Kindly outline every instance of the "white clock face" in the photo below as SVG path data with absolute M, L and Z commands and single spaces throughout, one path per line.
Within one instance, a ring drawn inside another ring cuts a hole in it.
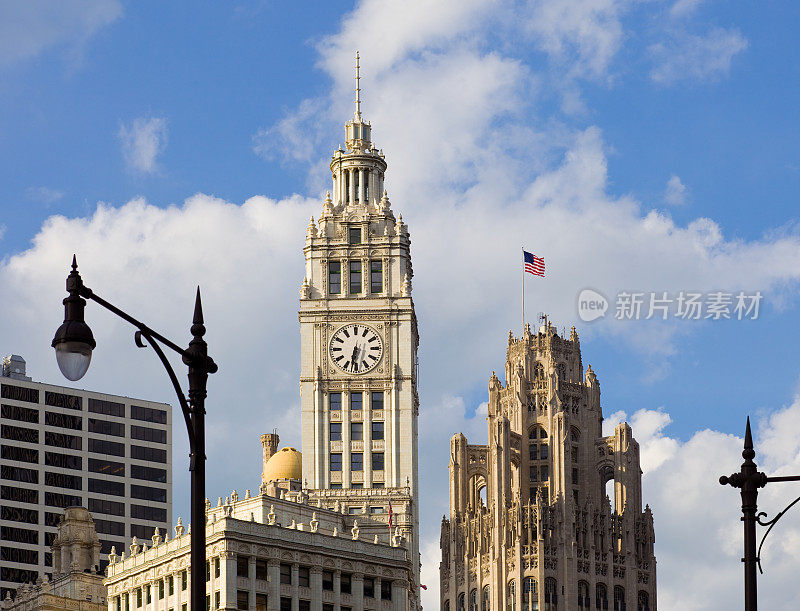
M 370 327 L 362 324 L 354 323 L 342 327 L 332 336 L 329 347 L 329 354 L 334 364 L 340 369 L 348 373 L 359 374 L 370 372 L 379 362 L 382 355 L 383 347 L 380 335 Z

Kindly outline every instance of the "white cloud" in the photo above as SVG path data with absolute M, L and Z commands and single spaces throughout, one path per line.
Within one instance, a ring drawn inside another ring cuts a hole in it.
M 117 135 L 120 140 L 124 159 L 129 169 L 138 172 L 149 174 L 156 172 L 158 168 L 157 159 L 166 149 L 168 133 L 167 120 L 162 117 L 143 117 L 135 119 L 129 126 L 121 124 Z
M 99 30 L 118 19 L 122 14 L 122 3 L 118 0 L 6 0 L 0 4 L 0 66 L 9 66 L 23 60 L 35 57 L 51 47 L 63 47 L 73 63 L 79 61 L 87 43 Z
M 63 191 L 58 190 L 43 186 L 36 187 L 29 187 L 26 191 L 26 196 L 29 200 L 46 204 L 52 204 L 62 199 L 64 194 Z
M 676 174 L 672 174 L 669 179 L 665 190 L 664 199 L 667 204 L 675 206 L 679 206 L 683 205 L 687 202 L 688 192 L 687 188 Z
M 679 32 L 666 41 L 655 44 L 650 47 L 650 53 L 655 64 L 650 73 L 651 80 L 664 85 L 671 85 L 681 81 L 692 80 L 700 81 L 719 78 L 728 74 L 733 58 L 748 47 L 748 41 L 738 30 L 716 27 L 705 35 L 697 35 Z

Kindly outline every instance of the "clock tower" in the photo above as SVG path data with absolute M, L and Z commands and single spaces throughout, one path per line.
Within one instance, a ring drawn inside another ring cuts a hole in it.
M 396 219 L 384 187 L 385 157 L 371 142 L 371 124 L 361 117 L 358 54 L 356 58 L 355 117 L 346 123 L 346 145 L 332 153 L 332 188 L 325 198 L 318 222 L 309 221 L 304 249 L 306 268 L 300 291 L 302 452 L 304 486 L 312 499 L 352 515 L 365 514 L 363 519 L 386 522 L 387 534 L 407 547 L 414 560 L 413 607 L 419 605 L 419 538 L 417 426 L 419 404 L 417 385 L 418 330 L 411 290 L 412 270 L 409 232 L 400 214 Z

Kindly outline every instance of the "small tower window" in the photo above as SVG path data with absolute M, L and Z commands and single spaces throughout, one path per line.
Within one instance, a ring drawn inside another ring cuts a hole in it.
M 338 392 L 336 393 L 329 393 L 329 409 L 332 411 L 340 411 L 342 407 L 342 394 Z
M 384 452 L 373 452 L 371 456 L 371 465 L 373 471 L 384 471 Z
M 523 584 L 523 590 L 522 611 L 538 611 L 539 607 L 538 602 L 538 593 L 536 581 L 532 578 L 529 577 L 524 579 Z
M 370 265 L 370 291 L 375 294 L 384 292 L 383 291 L 382 261 L 371 260 Z
M 584 581 L 578 581 L 578 611 L 590 611 L 590 606 L 591 600 L 589 592 L 589 584 Z
M 614 586 L 614 611 L 626 611 L 625 596 L 625 592 L 623 586 Z
M 341 423 L 339 422 L 331 422 L 330 425 L 330 441 L 341 441 L 342 437 L 341 432 L 342 434 Z
M 490 586 L 486 585 L 483 589 L 482 600 L 482 606 L 481 611 L 491 611 L 490 606 L 491 608 L 490 597 Z
M 649 594 L 645 591 L 639 591 L 638 598 L 637 611 L 649 611 Z
M 341 261 L 329 261 L 329 294 L 341 294 Z
M 349 244 L 357 245 L 362 243 L 362 231 L 360 227 L 350 227 L 348 233 L 349 240 Z
M 330 453 L 330 472 L 342 472 L 342 453 Z
M 360 294 L 362 291 L 362 281 L 361 274 L 362 270 L 361 261 L 350 261 L 349 285 L 351 294 Z
M 545 611 L 556 611 L 558 602 L 557 583 L 555 579 L 551 578 L 547 578 L 545 581 L 544 595 L 545 603 Z
M 384 422 L 380 421 L 373 421 L 371 426 L 372 428 L 372 440 L 384 440 Z
M 351 411 L 361 411 L 363 407 L 363 393 L 359 392 L 353 392 L 350 396 L 350 407 Z
M 363 440 L 363 423 L 359 422 L 353 422 L 350 426 L 351 441 L 359 441 Z
M 516 584 L 514 580 L 510 580 L 507 585 L 506 606 L 507 611 L 516 611 Z
M 477 589 L 473 588 L 470 593 L 469 606 L 469 611 L 478 611 Z
M 383 391 L 371 392 L 371 410 L 384 410 L 384 395 Z
M 351 453 L 351 471 L 363 471 L 363 453 L 357 452 L 359 453 Z

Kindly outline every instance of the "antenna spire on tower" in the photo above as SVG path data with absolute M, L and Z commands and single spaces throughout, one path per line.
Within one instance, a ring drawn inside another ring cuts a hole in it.
M 360 59 L 358 51 L 356 53 L 356 75 L 355 79 L 356 83 L 356 90 L 355 88 L 356 95 L 355 104 L 356 108 L 355 113 L 355 119 L 360 122 L 361 118 L 361 111 L 360 104 L 361 106 L 360 95 Z

